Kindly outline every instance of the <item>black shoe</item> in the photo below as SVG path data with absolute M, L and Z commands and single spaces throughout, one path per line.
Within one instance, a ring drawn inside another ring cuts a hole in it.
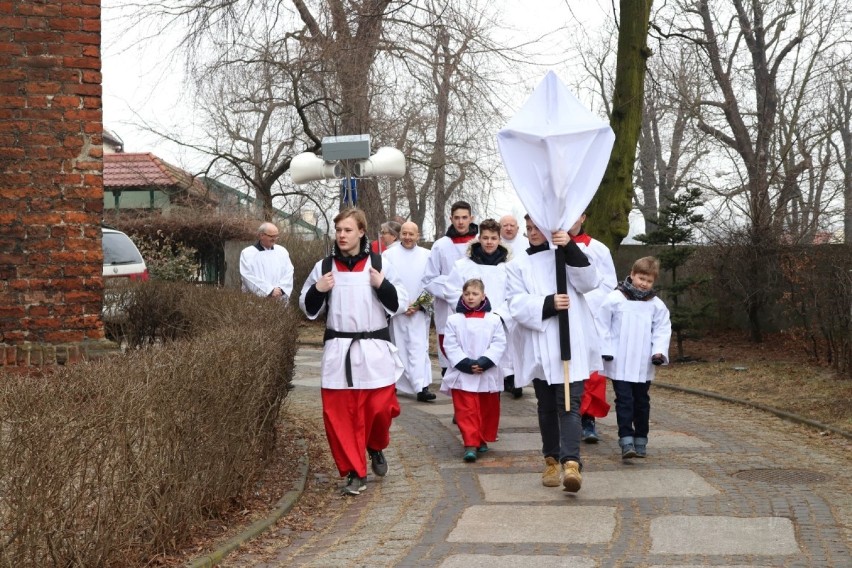
M 518 399 L 522 397 L 523 396 L 523 392 L 522 388 L 518 387 L 516 387 L 511 390 L 513 398 Z
M 431 402 L 436 399 L 436 395 L 428 390 L 428 387 L 424 387 L 424 389 L 416 394 L 416 398 L 418 402 Z
M 359 495 L 362 491 L 366 490 L 366 478 L 359 478 L 355 472 L 350 472 L 347 477 L 347 483 L 342 490 L 343 495 Z
M 384 477 L 388 471 L 388 466 L 382 451 L 380 450 L 376 451 L 367 449 L 370 457 L 372 470 L 374 474 L 380 477 Z

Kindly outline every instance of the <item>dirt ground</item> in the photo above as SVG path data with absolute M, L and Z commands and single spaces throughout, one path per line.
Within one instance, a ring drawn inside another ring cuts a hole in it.
M 852 380 L 840 378 L 828 367 L 811 360 L 804 349 L 792 338 L 781 334 L 770 336 L 761 344 L 752 344 L 745 333 L 727 332 L 684 342 L 685 362 L 675 362 L 658 370 L 657 381 L 714 392 L 791 412 L 852 433 Z M 305 492 L 293 510 L 276 525 L 276 534 L 296 533 L 311 529 L 328 500 L 336 497 L 325 472 L 333 471 L 321 421 L 316 419 L 316 412 L 306 412 L 297 404 L 285 404 L 277 453 L 251 496 L 235 506 L 229 514 L 204 526 L 180 553 L 152 559 L 150 566 L 167 567 L 180 566 L 212 549 L 273 509 L 276 503 L 296 483 L 297 465 L 305 450 L 287 441 L 301 437 L 306 440 L 310 467 Z M 321 323 L 304 321 L 299 330 L 301 344 L 321 346 L 324 327 Z M 669 355 L 674 359 L 678 352 L 673 342 Z

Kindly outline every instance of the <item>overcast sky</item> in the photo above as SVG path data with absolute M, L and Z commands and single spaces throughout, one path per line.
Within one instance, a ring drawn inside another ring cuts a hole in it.
M 172 53 L 178 39 L 178 34 L 159 34 L 153 39 L 139 39 L 153 35 L 150 29 L 137 28 L 127 31 L 127 20 L 122 18 L 120 8 L 128 0 L 103 0 L 102 46 L 104 126 L 122 138 L 127 152 L 150 152 L 167 161 L 191 171 L 200 169 L 206 161 L 203 156 L 190 152 L 147 131 L 139 125 L 147 122 L 170 131 L 181 130 L 190 139 L 193 133 L 193 107 L 188 97 L 183 95 L 183 61 Z M 495 0 L 493 5 L 501 10 L 504 22 L 515 29 L 515 37 L 508 37 L 509 43 L 554 32 L 548 41 L 535 48 L 566 83 L 573 83 L 579 72 L 566 48 L 570 34 L 593 34 L 606 18 L 612 18 L 612 3 L 604 0 L 585 0 L 581 2 L 562 0 Z M 512 190 L 497 193 L 488 213 L 497 216 L 507 213 L 522 214 L 522 209 Z M 531 91 L 545 75 L 547 69 L 542 67 L 517 70 L 528 92 L 519 92 L 516 104 L 520 106 Z M 508 116 L 515 109 L 508 109 Z

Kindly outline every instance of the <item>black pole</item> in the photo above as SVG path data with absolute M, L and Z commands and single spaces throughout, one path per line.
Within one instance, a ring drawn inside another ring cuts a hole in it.
M 571 361 L 570 333 L 568 311 L 566 310 L 560 310 L 557 314 L 559 324 L 560 340 L 561 361 Z M 563 247 L 557 245 L 555 253 L 556 283 L 557 287 L 557 293 L 562 294 L 567 294 L 567 284 L 566 261 L 565 252 Z

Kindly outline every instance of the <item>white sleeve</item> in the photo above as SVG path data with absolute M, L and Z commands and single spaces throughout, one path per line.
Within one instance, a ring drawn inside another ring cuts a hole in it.
M 240 275 L 245 289 L 252 294 L 259 296 L 267 296 L 272 289 L 265 290 L 265 283 L 256 275 L 253 261 L 257 254 L 250 254 L 252 251 L 245 249 L 240 253 Z
M 451 316 L 447 321 L 444 336 L 443 347 L 449 366 L 453 368 L 461 361 L 467 357 L 461 347 L 458 335 L 459 331 L 456 326 L 458 318 Z
M 544 331 L 546 322 L 542 319 L 545 296 L 533 294 L 528 292 L 524 277 L 523 262 L 512 262 L 507 265 L 507 292 L 509 311 L 512 320 L 523 327 L 537 331 Z
M 669 361 L 669 351 L 671 336 L 671 324 L 669 311 L 660 298 L 656 298 L 657 302 L 655 306 L 654 317 L 652 324 L 652 354 L 662 353 L 666 365 Z
M 327 308 L 327 299 L 324 301 L 322 306 L 316 314 L 309 314 L 306 308 L 305 300 L 308 291 L 319 279 L 322 275 L 322 261 L 318 261 L 315 265 L 305 281 L 300 294 L 299 305 L 301 309 L 308 319 L 315 320 L 325 312 Z
M 273 287 L 280 287 L 284 294 L 285 301 L 289 301 L 291 294 L 292 296 L 294 275 L 294 267 L 290 258 L 289 252 L 284 248 L 283 269 L 279 282 Z

